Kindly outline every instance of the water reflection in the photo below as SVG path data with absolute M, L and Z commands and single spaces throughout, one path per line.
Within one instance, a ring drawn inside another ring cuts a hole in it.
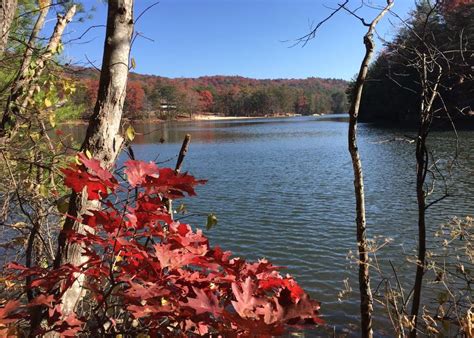
M 287 125 L 297 126 L 299 124 L 306 124 L 309 122 L 347 122 L 347 117 L 344 115 L 331 115 L 331 117 L 313 117 L 250 119 L 225 120 L 205 121 L 197 121 L 187 122 L 173 121 L 158 123 L 149 123 L 137 121 L 132 124 L 136 132 L 134 143 L 138 145 L 145 144 L 159 144 L 165 142 L 169 144 L 177 143 L 181 143 L 186 133 L 191 133 L 193 138 L 193 142 L 205 143 L 226 142 L 237 141 L 244 138 L 280 137 L 284 138 L 304 135 L 309 136 L 318 136 L 319 130 L 300 130 L 295 129 L 292 133 L 288 133 Z M 64 125 L 60 127 L 65 133 L 72 136 L 77 142 L 81 142 L 85 136 L 86 125 Z M 261 125 L 270 131 L 265 134 L 261 133 Z

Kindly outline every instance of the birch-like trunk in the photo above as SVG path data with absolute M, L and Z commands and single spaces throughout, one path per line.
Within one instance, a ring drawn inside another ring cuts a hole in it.
M 71 6 L 64 16 L 58 17 L 54 30 L 44 51 L 37 55 L 35 67 L 31 67 L 34 51 L 38 48 L 37 44 L 38 36 L 43 27 L 51 5 L 51 0 L 43 0 L 40 9 L 26 46 L 21 63 L 20 68 L 11 88 L 3 114 L 0 126 L 0 135 L 5 136 L 7 128 L 12 129 L 15 124 L 15 118 L 22 117 L 21 115 L 31 100 L 34 90 L 33 85 L 40 77 L 44 69 L 48 63 L 57 52 L 64 30 L 76 13 L 76 6 Z
M 108 15 L 104 51 L 98 96 L 93 115 L 90 119 L 85 139 L 82 146 L 83 151 L 88 150 L 95 158 L 100 160 L 103 167 L 111 169 L 121 148 L 123 139 L 119 134 L 120 124 L 126 92 L 126 86 L 129 68 L 129 56 L 134 24 L 133 19 L 133 0 L 116 0 L 108 2 Z M 68 243 L 65 233 L 72 230 L 83 234 L 86 226 L 70 218 L 66 219 L 63 230 L 59 237 L 58 253 L 55 262 L 55 267 L 68 263 L 78 266 L 86 262 L 87 258 L 82 255 L 83 247 L 79 244 Z M 78 274 L 75 282 L 72 287 L 65 292 L 62 299 L 62 311 L 64 315 L 70 314 L 84 295 L 84 291 L 82 287 L 85 278 L 84 274 Z M 89 202 L 85 193 L 81 199 L 74 193 L 70 201 L 68 213 L 79 220 L 87 210 L 98 208 L 98 204 Z
M 0 3 L 0 57 L 2 56 L 6 48 L 10 32 L 12 23 L 16 12 L 17 6 L 17 0 L 1 0 Z
M 35 61 L 35 67 L 30 70 L 35 42 L 40 31 L 44 24 L 45 18 L 48 12 L 49 2 L 47 7 L 43 7 L 37 20 L 23 57 L 21 66 L 8 98 L 0 128 L 0 135 L 6 132 L 5 128 L 13 129 L 15 122 L 15 118 L 26 118 L 22 114 L 25 110 L 32 100 L 34 93 L 34 85 L 39 79 L 46 66 L 57 52 L 65 28 L 70 23 L 76 12 L 76 5 L 71 6 L 64 16 L 59 16 L 56 23 L 55 27 L 44 52 L 37 57 Z
M 11 109 L 19 110 L 21 103 L 18 101 L 23 94 L 28 90 L 27 85 L 29 82 L 29 69 L 32 59 L 38 36 L 43 27 L 51 4 L 51 0 L 46 0 L 41 3 L 38 16 L 29 37 L 21 62 L 20 68 L 13 83 L 10 94 L 6 103 L 0 126 L 0 136 L 4 136 L 6 130 L 12 122 L 12 115 L 19 112 L 12 112 Z

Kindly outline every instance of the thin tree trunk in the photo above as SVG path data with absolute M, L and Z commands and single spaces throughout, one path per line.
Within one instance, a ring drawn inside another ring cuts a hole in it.
M 26 90 L 26 85 L 28 77 L 28 71 L 32 58 L 37 38 L 39 33 L 42 29 L 51 4 L 51 0 L 45 0 L 37 18 L 34 26 L 32 30 L 23 55 L 19 72 L 18 73 L 13 84 L 11 91 L 6 103 L 5 108 L 0 125 L 0 136 L 4 136 L 5 130 L 11 122 L 12 117 L 10 112 L 11 104 L 15 105 L 17 100 Z
M 428 169 L 428 152 L 426 143 L 433 117 L 432 109 L 434 101 L 438 94 L 438 88 L 442 74 L 442 70 L 439 66 L 437 78 L 432 88 L 429 84 L 426 53 L 423 53 L 419 56 L 421 60 L 420 81 L 421 86 L 420 93 L 420 123 L 416 143 L 416 188 L 418 211 L 418 251 L 417 264 L 413 294 L 413 299 L 411 311 L 411 316 L 413 325 L 410 331 L 410 337 L 413 338 L 417 337 L 418 318 L 422 291 L 423 277 L 425 272 L 426 264 L 426 194 L 424 186 Z
M 45 50 L 35 61 L 35 67 L 30 69 L 34 41 L 38 32 L 32 34 L 30 38 L 31 44 L 29 43 L 23 59 L 21 69 L 16 79 L 7 103 L 1 123 L 0 132 L 4 132 L 8 124 L 11 129 L 14 125 L 13 116 L 20 116 L 32 99 L 34 92 L 34 84 L 40 77 L 47 64 L 57 52 L 61 39 L 63 33 L 67 25 L 72 19 L 76 11 L 76 7 L 74 4 L 63 17 L 58 17 L 56 25 Z M 34 30 L 34 32 L 37 28 L 38 22 L 44 23 L 44 17 L 47 13 L 47 6 L 41 13 Z
M 119 130 L 124 104 L 129 66 L 129 58 L 131 42 L 133 31 L 133 0 L 117 0 L 108 2 L 108 16 L 103 59 L 98 96 L 93 115 L 90 119 L 85 139 L 82 146 L 83 151 L 88 150 L 106 168 L 111 169 L 121 148 L 123 139 L 119 134 Z M 55 267 L 68 263 L 78 266 L 84 263 L 87 259 L 82 255 L 83 250 L 81 244 L 74 244 L 66 242 L 66 232 L 72 231 L 84 233 L 86 226 L 68 217 L 58 240 L 58 251 L 55 261 Z M 67 315 L 73 312 L 78 302 L 82 297 L 84 293 L 82 286 L 85 276 L 81 274 L 76 276 L 76 282 L 64 293 L 62 301 L 62 313 Z M 74 193 L 70 200 L 68 214 L 80 220 L 82 215 L 88 210 L 96 209 L 100 206 L 87 200 L 86 193 L 80 198 Z
M 393 0 L 387 0 L 387 5 L 372 22 L 368 26 L 368 30 L 364 38 L 364 42 L 366 50 L 355 85 L 351 106 L 349 112 L 348 146 L 352 161 L 354 176 L 354 189 L 356 200 L 356 217 L 357 239 L 359 258 L 359 281 L 360 301 L 361 323 L 361 337 L 373 337 L 372 321 L 373 305 L 373 299 L 370 284 L 369 262 L 368 247 L 366 236 L 366 219 L 365 206 L 364 183 L 362 165 L 357 145 L 357 122 L 363 88 L 367 75 L 369 64 L 373 54 L 374 50 L 373 32 L 377 24 L 381 19 L 393 5 Z
M 19 82 L 15 83 L 17 84 L 21 83 L 23 87 L 17 87 L 15 91 L 12 91 L 12 94 L 9 99 L 12 99 L 17 102 L 21 93 L 28 89 L 28 93 L 23 99 L 23 107 L 24 109 L 31 98 L 34 90 L 31 88 L 31 84 L 39 79 L 46 64 L 56 52 L 58 46 L 60 42 L 62 34 L 66 26 L 72 19 L 76 11 L 76 7 L 74 4 L 63 17 L 58 17 L 56 25 L 45 52 L 36 60 L 37 66 L 33 74 L 27 75 L 23 69 L 20 71 L 20 75 Z M 44 217 L 38 217 L 32 229 L 28 242 L 26 253 L 26 266 L 31 267 L 32 263 L 32 259 L 34 252 L 36 237 L 40 230 L 42 222 L 41 219 Z M 37 182 L 38 188 L 41 183 L 43 173 L 41 168 L 38 168 L 37 177 Z M 31 62 L 31 54 L 27 51 L 23 59 L 23 62 Z M 41 13 L 37 23 L 41 20 L 41 26 L 47 11 L 47 9 Z M 41 158 L 36 158 L 33 160 L 37 163 L 41 162 Z M 32 296 L 31 289 L 27 292 L 29 299 Z M 38 33 L 38 30 L 36 33 L 32 34 L 33 40 Z M 17 103 L 14 108 L 18 108 Z M 26 66 L 22 64 L 22 68 Z M 37 256 L 40 253 L 36 252 Z M 9 115 L 4 115 L 5 117 Z
M 420 126 L 419 133 L 416 144 L 416 160 L 417 164 L 416 169 L 416 189 L 418 209 L 418 252 L 416 273 L 411 313 L 413 326 L 410 332 L 410 337 L 417 337 L 417 320 L 421 298 L 422 283 L 425 270 L 426 242 L 426 234 L 425 213 L 426 209 L 424 185 L 427 169 L 428 162 L 426 144 L 426 130 L 423 121 Z
M 16 12 L 17 6 L 17 0 L 1 0 L 0 3 L 0 57 L 2 56 L 6 47 L 8 40 L 12 23 Z
M 52 57 L 58 53 L 58 49 L 61 42 L 61 38 L 64 31 L 66 27 L 72 20 L 75 14 L 76 10 L 76 5 L 73 5 L 67 12 L 64 16 L 58 18 L 53 32 L 51 36 L 47 46 L 45 52 L 38 56 L 39 57 L 35 60 L 36 66 L 29 76 L 30 77 L 26 78 L 25 89 L 29 92 L 21 99 L 21 109 L 25 109 L 29 103 L 32 98 L 34 93 L 34 89 L 33 85 L 40 77 L 47 64 L 52 58 Z

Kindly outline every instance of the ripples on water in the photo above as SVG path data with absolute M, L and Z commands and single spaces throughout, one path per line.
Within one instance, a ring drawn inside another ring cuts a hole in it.
M 212 242 L 236 254 L 253 259 L 268 257 L 275 265 L 285 266 L 312 296 L 322 302 L 322 312 L 327 323 L 342 328 L 358 325 L 359 302 L 356 292 L 340 303 L 336 298 L 345 278 L 349 278 L 352 289 L 357 290 L 357 270 L 346 258 L 349 251 L 356 249 L 354 216 L 355 202 L 352 181 L 352 168 L 347 148 L 347 120 L 339 115 L 329 118 L 313 117 L 224 121 L 178 122 L 155 125 L 136 125 L 138 134 L 134 148 L 137 159 L 161 161 L 174 158 L 166 165 L 173 166 L 184 135 L 189 132 L 193 137 L 183 168 L 197 177 L 210 180 L 206 185 L 198 189 L 198 196 L 185 202 L 191 212 L 215 212 L 220 223 L 208 233 Z M 378 254 L 382 262 L 391 259 L 398 267 L 406 266 L 408 272 L 414 272 L 414 266 L 406 265 L 401 253 L 415 249 L 417 211 L 416 209 L 414 144 L 402 140 L 413 131 L 381 129 L 362 123 L 359 127 L 359 144 L 364 168 L 369 236 L 378 235 L 392 237 L 395 241 Z M 459 161 L 463 168 L 455 170 L 450 185 L 451 196 L 429 210 L 429 224 L 432 230 L 453 216 L 463 216 L 474 213 L 472 198 L 474 190 L 474 160 L 469 153 L 474 147 L 474 133 L 461 132 Z M 428 142 L 438 157 L 447 159 L 453 155 L 455 143 L 451 132 L 432 132 Z M 381 328 L 388 325 L 379 309 L 375 327 L 381 335 L 385 332 Z M 204 228 L 205 216 L 196 216 L 185 220 Z M 165 143 L 159 144 L 160 138 L 165 138 Z

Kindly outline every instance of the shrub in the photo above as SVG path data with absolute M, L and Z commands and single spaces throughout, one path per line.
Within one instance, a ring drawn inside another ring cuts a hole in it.
M 291 276 L 281 276 L 278 267 L 263 259 L 256 262 L 247 262 L 218 247 L 211 247 L 202 230 L 193 230 L 190 225 L 174 221 L 166 207 L 165 199 L 176 199 L 195 195 L 195 186 L 206 182 L 185 174 L 180 174 L 169 168 L 158 168 L 155 164 L 131 160 L 125 162 L 125 170 L 115 176 L 101 167 L 99 162 L 79 153 L 77 162 L 62 170 L 65 176 L 65 184 L 79 194 L 101 206 L 89 211 L 80 221 L 90 229 L 85 233 L 69 232 L 67 241 L 79 243 L 89 260 L 80 266 L 63 265 L 56 269 L 40 267 L 28 268 L 12 261 L 7 267 L 11 283 L 29 279 L 21 288 L 12 287 L 10 300 L 0 310 L 0 335 L 28 330 L 31 320 L 43 320 L 34 334 L 43 334 L 49 331 L 55 331 L 67 336 L 90 332 L 105 334 L 146 334 L 154 336 L 199 336 L 212 334 L 253 335 L 274 335 L 283 333 L 284 326 L 306 323 L 314 324 L 323 322 L 318 317 L 319 304 L 308 296 Z M 81 273 L 87 276 L 83 287 L 88 291 L 75 312 L 66 316 L 61 311 L 61 296 Z M 25 289 L 27 284 L 35 297 L 27 303 L 22 296 Z

